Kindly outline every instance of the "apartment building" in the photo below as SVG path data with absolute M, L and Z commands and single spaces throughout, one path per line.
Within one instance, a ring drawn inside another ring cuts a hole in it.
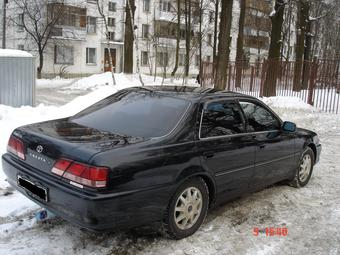
M 110 48 L 115 72 L 121 72 L 124 60 L 124 21 L 126 0 L 101 0 L 100 3 L 108 25 L 109 33 L 106 33 L 103 20 L 99 12 L 96 0 L 66 0 L 62 10 L 63 18 L 58 21 L 54 29 L 52 39 L 46 49 L 43 71 L 44 75 L 56 75 L 65 73 L 76 74 L 87 74 L 98 73 L 110 70 L 108 48 Z M 175 62 L 177 13 L 176 0 L 136 0 L 135 20 L 137 41 L 139 50 L 134 49 L 134 56 L 135 60 L 139 59 L 142 73 L 151 74 L 155 73 L 160 74 L 171 73 Z M 264 58 L 268 52 L 270 24 L 269 14 L 271 10 L 270 0 L 249 0 L 247 4 L 247 11 L 245 29 L 245 51 L 249 53 L 249 59 L 253 61 Z M 8 22 L 7 31 L 7 48 L 21 49 L 29 51 L 36 55 L 36 48 L 20 24 L 23 16 L 10 0 L 7 9 L 9 20 L 14 20 L 18 22 Z M 212 62 L 213 56 L 214 7 L 212 0 L 203 0 L 202 51 L 202 60 Z M 192 0 L 192 42 L 190 66 L 191 75 L 197 74 L 199 70 L 199 21 L 198 0 Z M 239 11 L 239 0 L 234 0 L 233 13 L 231 51 L 230 59 L 235 60 L 238 29 Z M 179 55 L 179 65 L 178 74 L 183 74 L 185 62 L 185 27 L 184 16 L 181 16 L 181 35 Z M 53 5 L 58 4 L 50 0 L 44 7 L 46 16 L 53 14 Z M 135 71 L 137 61 L 134 61 L 135 65 Z
M 70 74 L 89 74 L 98 73 L 110 70 L 108 48 L 111 48 L 112 60 L 116 72 L 121 72 L 123 63 L 124 15 L 124 0 L 104 0 L 101 6 L 107 21 L 109 31 L 107 35 L 103 20 L 98 11 L 97 2 L 94 0 L 81 1 L 75 0 L 71 1 L 69 0 L 61 7 L 55 8 L 59 3 L 51 1 L 41 8 L 46 8 L 41 13 L 46 16 L 51 15 L 59 15 L 53 13 L 53 9 L 63 13 L 54 27 L 51 39 L 45 51 L 43 74 L 47 75 Z M 20 8 L 10 1 L 7 8 L 8 19 L 6 48 L 25 50 L 30 52 L 37 56 L 36 44 L 32 43 L 32 40 L 20 24 L 24 17 L 20 12 Z

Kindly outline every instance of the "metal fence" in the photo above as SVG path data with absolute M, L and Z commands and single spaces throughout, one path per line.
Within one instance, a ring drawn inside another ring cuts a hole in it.
M 3 104 L 15 107 L 19 107 L 23 105 L 28 105 L 35 106 L 35 84 L 36 80 L 35 73 L 35 62 L 33 57 L 26 55 L 20 54 L 16 55 L 14 51 L 14 55 L 8 54 L 0 54 L 0 104 Z
M 244 62 L 240 63 L 234 62 L 230 62 L 227 71 L 227 78 L 225 82 L 226 90 L 230 91 L 234 91 L 261 98 L 264 94 L 264 89 L 272 90 L 276 96 L 284 96 L 297 97 L 319 109 L 331 113 L 340 113 L 340 60 L 315 60 L 301 63 L 277 60 L 266 60 L 262 62 L 252 62 L 254 63 Z M 207 87 L 214 87 L 215 69 L 213 63 L 203 62 L 203 71 L 201 77 L 202 86 Z

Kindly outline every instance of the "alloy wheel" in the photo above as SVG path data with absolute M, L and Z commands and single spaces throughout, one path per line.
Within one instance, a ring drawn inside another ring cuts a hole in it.
M 199 189 L 193 187 L 189 187 L 182 192 L 178 198 L 176 202 L 174 213 L 174 220 L 177 227 L 182 230 L 186 230 L 189 229 L 196 223 L 200 216 L 202 211 L 202 195 Z
M 310 155 L 309 154 L 305 154 L 300 165 L 299 178 L 301 182 L 305 182 L 308 178 L 310 174 L 312 167 L 312 159 Z

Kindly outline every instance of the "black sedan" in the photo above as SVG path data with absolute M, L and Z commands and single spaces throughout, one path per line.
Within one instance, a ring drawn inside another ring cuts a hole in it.
M 176 239 L 184 238 L 194 233 L 201 226 L 209 207 L 220 204 L 248 192 L 253 192 L 278 182 L 286 181 L 295 187 L 304 187 L 311 177 L 314 165 L 319 161 L 321 149 L 318 136 L 314 132 L 296 127 L 294 123 L 282 121 L 271 109 L 255 98 L 236 93 L 189 87 L 156 86 L 124 89 L 106 98 L 72 117 L 44 122 L 25 126 L 15 129 L 9 140 L 7 153 L 2 156 L 3 168 L 10 184 L 36 203 L 67 220 L 86 228 L 99 231 L 133 227 L 160 222 L 168 235 Z

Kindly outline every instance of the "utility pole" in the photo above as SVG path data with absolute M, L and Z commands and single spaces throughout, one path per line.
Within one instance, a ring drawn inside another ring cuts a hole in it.
M 2 48 L 5 49 L 6 47 L 6 6 L 8 2 L 8 0 L 2 0 L 4 1 L 3 6 L 3 23 L 2 44 Z

